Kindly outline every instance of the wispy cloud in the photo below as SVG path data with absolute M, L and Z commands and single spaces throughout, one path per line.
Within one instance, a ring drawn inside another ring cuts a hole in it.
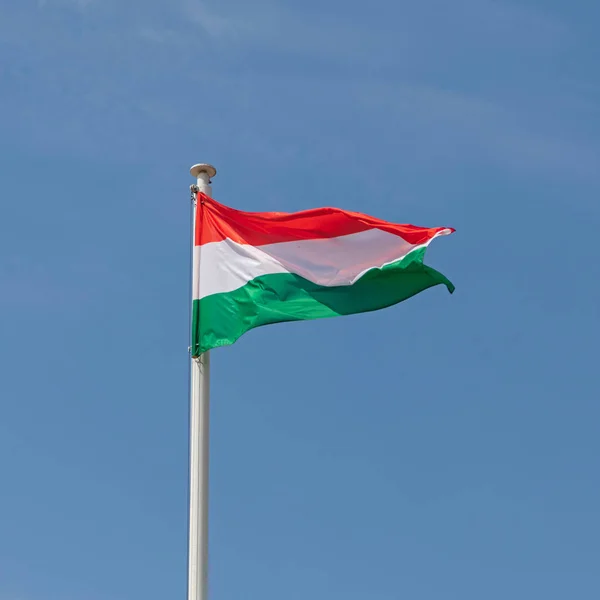
M 98 0 L 37 0 L 38 8 L 55 7 L 60 7 L 58 6 L 75 8 L 81 10 L 85 9 L 97 1 Z
M 295 12 L 295 6 L 261 0 L 251 5 L 240 0 L 182 0 L 168 9 L 153 3 L 141 12 L 142 3 L 132 0 L 133 5 L 108 4 L 111 14 L 123 11 L 118 21 L 105 10 L 94 23 L 84 38 L 72 30 L 28 32 L 28 21 L 23 14 L 19 27 L 0 24 L 0 29 L 15 42 L 15 64 L 7 69 L 12 81 L 4 100 L 13 108 L 5 130 L 23 142 L 97 152 L 109 146 L 122 156 L 134 156 L 158 133 L 196 130 L 187 117 L 200 109 L 213 115 L 200 134 L 213 140 L 235 139 L 237 151 L 255 152 L 270 160 L 302 159 L 305 154 L 343 161 L 365 148 L 402 156 L 404 161 L 488 162 L 515 169 L 545 169 L 575 175 L 594 175 L 600 152 L 598 138 L 583 132 L 569 114 L 578 114 L 578 123 L 595 108 L 597 91 L 570 85 L 557 95 L 555 78 L 532 81 L 530 67 L 521 67 L 522 57 L 542 51 L 542 58 L 530 56 L 531 65 L 544 64 L 570 34 L 560 21 L 541 12 L 491 0 L 459 0 L 450 7 L 439 0 L 424 0 L 411 12 L 400 6 L 393 22 L 383 13 L 358 19 L 323 10 L 317 14 Z M 47 109 L 41 114 L 26 69 L 17 68 L 22 63 L 36 65 L 35 89 L 43 88 Z M 180 91 L 198 89 L 209 81 L 211 90 L 200 97 Z M 462 79 L 449 81 L 440 66 L 462 74 Z M 498 63 L 502 57 L 503 72 L 494 71 L 492 59 Z M 54 136 L 55 122 L 61 122 L 61 138 Z M 512 59 L 506 57 L 516 47 L 521 49 Z
M 152 43 L 161 44 L 178 45 L 185 43 L 181 38 L 180 33 L 173 29 L 146 25 L 143 25 L 137 28 L 136 34 L 139 39 Z
M 583 175 L 596 175 L 600 156 L 600 148 L 562 132 L 548 123 L 536 123 L 532 116 L 535 111 L 535 105 L 524 107 L 519 111 L 511 110 L 492 100 L 465 93 L 420 85 L 374 83 L 362 89 L 356 87 L 350 95 L 366 110 L 386 115 L 388 128 L 377 135 L 386 137 L 392 135 L 409 141 L 416 154 L 432 159 L 441 158 L 451 163 L 460 160 L 485 160 L 518 169 L 541 169 Z
M 192 21 L 200 26 L 203 32 L 214 38 L 237 38 L 242 34 L 252 37 L 255 24 L 243 18 L 236 18 L 220 14 L 210 7 L 207 2 L 200 0 L 183 0 L 183 9 L 184 15 Z
M 436 54 L 444 46 L 446 55 L 454 53 L 453 43 L 460 41 L 460 47 L 470 40 L 478 45 L 482 53 L 492 47 L 504 47 L 509 51 L 552 47 L 568 38 L 568 30 L 562 22 L 545 12 L 494 0 L 461 0 L 451 3 L 429 0 L 407 6 L 384 7 L 362 14 L 360 20 L 337 10 L 328 12 L 324 5 L 312 11 L 306 6 L 292 8 L 269 0 L 250 3 L 238 0 L 212 2 L 208 0 L 181 0 L 184 17 L 200 25 L 203 31 L 213 37 L 244 45 L 266 47 L 326 58 L 330 55 L 351 60 L 361 57 L 375 57 L 382 62 L 399 61 L 402 52 L 407 52 L 406 59 L 419 62 Z

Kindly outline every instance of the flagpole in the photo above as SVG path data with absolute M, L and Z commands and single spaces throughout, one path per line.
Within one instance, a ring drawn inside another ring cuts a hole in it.
M 190 390 L 190 439 L 189 478 L 189 534 L 188 557 L 188 600 L 208 600 L 208 511 L 209 489 L 209 405 L 210 359 L 209 351 L 196 358 L 191 357 Z M 211 186 L 211 178 L 217 173 L 213 166 L 206 164 L 196 164 L 190 170 L 191 175 L 196 178 L 198 190 L 210 196 L 212 191 Z M 192 259 L 194 249 L 197 205 L 194 193 L 194 209 L 192 213 Z

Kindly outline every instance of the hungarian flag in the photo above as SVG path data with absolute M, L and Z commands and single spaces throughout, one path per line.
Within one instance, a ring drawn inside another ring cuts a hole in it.
M 373 311 L 394 305 L 438 284 L 444 284 L 451 294 L 454 290 L 453 284 L 439 272 L 423 264 L 426 248 L 434 238 L 452 233 L 452 228 L 427 228 L 391 223 L 359 213 L 332 208 L 318 208 L 295 213 L 267 212 L 244 212 L 227 207 L 200 192 L 197 196 L 193 275 L 192 355 L 196 357 L 213 348 L 232 344 L 244 333 L 256 327 L 280 322 L 315 319 Z

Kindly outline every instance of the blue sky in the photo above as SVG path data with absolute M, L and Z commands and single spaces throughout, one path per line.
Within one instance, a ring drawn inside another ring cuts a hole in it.
M 216 199 L 242 209 L 291 211 L 328 204 L 359 210 L 393 221 L 457 228 L 457 234 L 432 244 L 427 260 L 458 286 L 453 297 L 438 287 L 398 306 L 374 314 L 262 328 L 212 355 L 211 598 L 394 600 L 597 599 L 600 595 L 600 527 L 598 345 L 600 318 L 597 236 L 600 227 L 599 3 L 595 2 L 472 0 L 281 2 L 229 0 L 0 0 L 0 340 L 0 600 L 111 600 L 185 598 L 186 576 L 189 165 L 209 161 L 219 169 L 213 188 Z

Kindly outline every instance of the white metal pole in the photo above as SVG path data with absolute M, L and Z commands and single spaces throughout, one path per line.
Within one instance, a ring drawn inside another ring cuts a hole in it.
M 188 571 L 188 600 L 208 600 L 208 511 L 209 489 L 209 404 L 210 358 L 207 351 L 198 358 L 191 358 L 190 438 L 190 473 Z M 191 175 L 196 178 L 199 191 L 211 196 L 211 178 L 217 173 L 213 166 L 206 164 L 196 164 L 190 170 Z M 196 212 L 198 207 L 194 204 L 193 217 L 193 233 L 195 234 Z M 195 236 L 192 235 L 192 253 Z

